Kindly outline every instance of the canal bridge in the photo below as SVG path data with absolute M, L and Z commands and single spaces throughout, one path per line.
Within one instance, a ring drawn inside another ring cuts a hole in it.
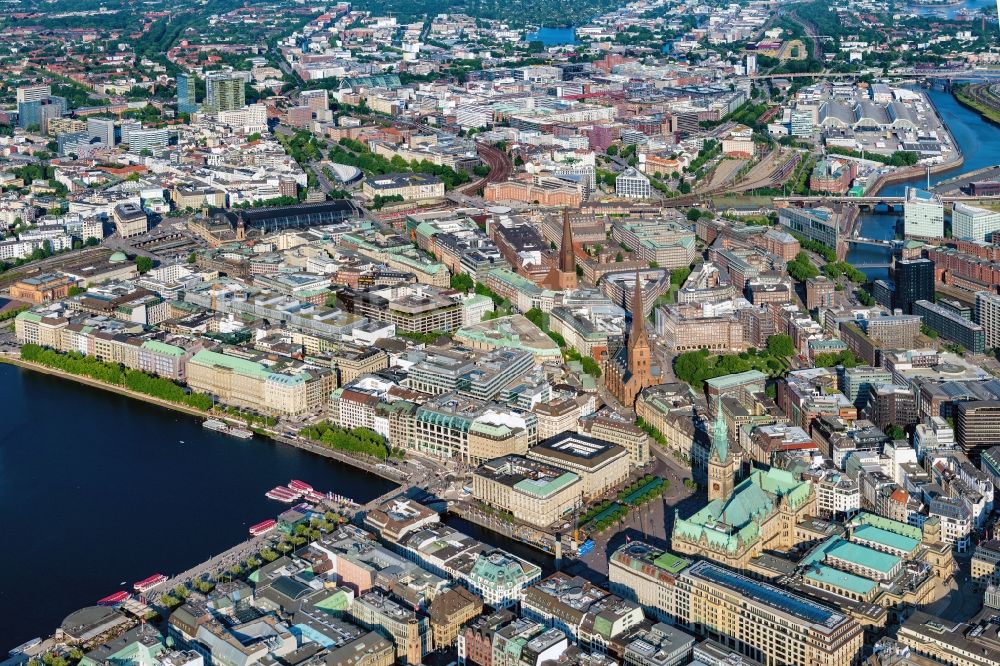
M 891 248 L 898 244 L 897 241 L 873 239 L 862 237 L 850 237 L 844 240 L 849 244 L 874 246 L 887 248 Z
M 867 262 L 865 263 L 856 263 L 852 264 L 853 267 L 860 270 L 867 269 L 885 268 L 886 269 L 890 268 L 892 264 L 888 262 Z
M 863 210 L 871 210 L 879 206 L 894 208 L 903 206 L 905 202 L 905 197 L 899 196 L 858 196 L 836 195 L 825 196 L 815 195 L 804 195 L 802 196 L 782 196 L 773 198 L 774 203 L 800 207 L 817 204 L 852 204 Z M 972 196 L 961 194 L 946 194 L 938 196 L 944 204 L 987 202 L 1000 202 L 1000 196 Z
M 942 80 L 969 79 L 1000 80 L 1000 69 L 983 70 L 979 69 L 931 70 L 904 69 L 891 70 L 884 76 L 878 78 L 883 79 L 933 79 Z M 824 71 L 820 72 L 785 73 L 781 74 L 760 73 L 749 76 L 753 80 L 813 78 L 836 79 L 858 79 L 861 75 L 856 72 L 843 72 Z

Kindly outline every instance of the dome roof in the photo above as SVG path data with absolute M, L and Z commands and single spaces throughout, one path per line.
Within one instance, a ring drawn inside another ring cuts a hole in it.
M 123 252 L 119 251 L 115 251 L 109 258 L 110 263 L 125 263 L 128 259 L 127 255 Z

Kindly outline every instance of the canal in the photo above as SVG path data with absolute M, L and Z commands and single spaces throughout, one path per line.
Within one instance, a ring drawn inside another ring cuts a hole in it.
M 973 171 L 1000 163 L 1000 128 L 987 122 L 978 114 L 961 105 L 950 92 L 934 89 L 927 92 L 964 156 L 964 163 L 955 170 L 931 175 L 930 181 L 932 185 L 961 173 Z M 872 214 L 862 215 L 861 236 L 876 239 L 893 239 L 895 232 L 895 223 L 903 215 L 899 209 L 894 213 L 882 209 Z M 868 246 L 852 246 L 846 258 L 851 264 L 881 263 L 888 262 L 889 252 L 880 248 Z M 919 177 L 911 180 L 893 184 L 883 189 L 880 193 L 887 196 L 902 196 L 907 186 L 926 187 L 926 177 Z M 883 268 L 863 269 L 871 279 L 887 278 L 888 270 Z
M 455 529 L 471 536 L 487 545 L 505 550 L 521 558 L 535 563 L 541 568 L 543 577 L 555 572 L 554 556 L 536 549 L 524 543 L 493 531 L 453 514 L 448 514 L 443 517 L 444 522 Z
M 281 512 L 287 506 L 263 497 L 266 490 L 295 478 L 365 503 L 394 487 L 391 482 L 336 461 L 259 438 L 242 440 L 205 430 L 197 418 L 48 375 L 0 363 L 0 393 L 4 400 L 4 417 L 0 425 L 0 522 L 5 532 L 0 560 L 0 654 L 35 636 L 49 635 L 70 612 L 89 604 L 153 573 L 177 574 L 248 538 L 247 527 Z

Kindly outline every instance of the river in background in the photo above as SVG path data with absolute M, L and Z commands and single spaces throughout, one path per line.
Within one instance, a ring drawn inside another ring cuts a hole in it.
M 535 32 L 526 34 L 525 41 L 541 41 L 545 47 L 557 46 L 576 43 L 575 30 L 575 26 L 566 26 L 562 27 L 544 27 L 540 28 Z
M 5 532 L 0 559 L 0 654 L 32 637 L 50 635 L 67 614 L 100 599 L 154 573 L 177 574 L 249 538 L 247 527 L 281 512 L 286 506 L 263 496 L 268 489 L 297 477 L 322 491 L 334 491 L 364 503 L 390 490 L 395 484 L 342 463 L 265 439 L 241 440 L 203 429 L 200 419 L 60 378 L 0 363 L 0 393 L 3 397 L 4 417 L 0 424 L 0 524 Z
M 966 0 L 951 5 L 936 7 L 932 6 L 910 5 L 906 8 L 911 12 L 921 16 L 935 16 L 948 19 L 954 19 L 959 11 L 973 11 L 986 8 L 996 8 L 996 3 L 992 0 Z
M 965 162 L 955 170 L 930 175 L 930 185 L 953 177 L 961 173 L 970 172 L 1000 163 L 1000 128 L 986 121 L 977 113 L 959 104 L 951 93 L 938 89 L 926 91 L 963 154 Z M 894 239 L 897 218 L 902 218 L 902 211 L 898 209 L 894 213 L 882 209 L 873 213 L 862 214 L 861 236 L 876 239 Z M 884 263 L 889 262 L 889 251 L 872 246 L 852 246 L 846 258 L 851 264 Z M 902 196 L 907 186 L 926 187 L 926 177 L 920 177 L 890 185 L 882 189 L 879 193 L 888 196 Z M 862 269 L 872 279 L 887 278 L 888 270 L 884 268 Z

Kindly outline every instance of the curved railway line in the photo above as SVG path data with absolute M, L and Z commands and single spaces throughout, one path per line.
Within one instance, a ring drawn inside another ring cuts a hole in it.
M 1000 113 L 1000 84 L 976 83 L 978 84 L 970 84 L 964 91 L 968 96 L 978 103 L 983 104 Z
M 513 169 L 513 164 L 509 157 L 506 153 L 487 143 L 477 143 L 477 151 L 481 159 L 489 166 L 490 170 L 486 176 L 470 183 L 455 188 L 457 192 L 469 196 L 474 196 L 488 184 L 506 181 Z

